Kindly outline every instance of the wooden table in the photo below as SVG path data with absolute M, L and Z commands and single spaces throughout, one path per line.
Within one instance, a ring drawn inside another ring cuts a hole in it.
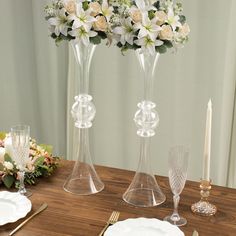
M 30 215 L 44 202 L 48 203 L 48 208 L 30 221 L 19 231 L 15 234 L 19 236 L 67 236 L 71 235 L 78 236 L 97 236 L 113 210 L 121 211 L 120 220 L 136 217 L 145 217 L 163 219 L 166 215 L 171 214 L 173 209 L 172 196 L 169 186 L 167 177 L 158 177 L 158 182 L 167 198 L 166 202 L 159 206 L 150 208 L 139 208 L 126 204 L 122 199 L 122 195 L 132 179 L 134 172 L 119 169 L 97 166 L 96 169 L 99 175 L 105 184 L 105 189 L 101 192 L 97 194 L 88 196 L 79 196 L 68 193 L 63 190 L 62 186 L 66 178 L 70 173 L 74 163 L 69 161 L 62 161 L 62 165 L 51 178 L 41 179 L 39 184 L 31 187 L 33 194 L 30 198 L 32 202 L 33 208 Z M 199 183 L 188 181 L 182 194 L 179 209 L 180 214 L 187 218 L 188 222 L 186 226 L 180 227 L 186 236 L 191 236 L 194 229 L 198 231 L 201 236 L 219 236 L 236 236 L 236 189 L 214 186 L 211 195 L 211 202 L 218 206 L 218 213 L 212 217 L 203 217 L 193 214 L 190 210 L 191 204 L 199 200 Z M 5 225 L 0 228 L 0 236 L 6 235 L 23 220 L 19 220 L 18 222 Z

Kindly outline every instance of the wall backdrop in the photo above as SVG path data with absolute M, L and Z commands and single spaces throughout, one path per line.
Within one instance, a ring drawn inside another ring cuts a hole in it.
M 156 102 L 160 118 L 160 123 L 151 145 L 151 161 L 154 172 L 161 175 L 167 175 L 167 161 L 169 148 L 176 144 L 182 144 L 188 146 L 190 150 L 190 158 L 188 179 L 198 180 L 201 176 L 207 102 L 211 97 L 213 104 L 212 149 L 211 164 L 211 176 L 214 183 L 236 187 L 236 117 L 235 113 L 236 63 L 236 2 L 232 0 L 182 0 L 185 14 L 191 29 L 190 40 L 183 49 L 176 54 L 170 53 L 161 56 L 157 66 L 153 101 Z M 70 114 L 70 110 L 77 87 L 78 74 L 72 52 L 65 41 L 57 48 L 49 37 L 43 11 L 44 5 L 50 1 L 42 0 L 0 0 L 0 26 L 1 30 L 0 49 L 0 102 L 1 106 L 0 119 L 0 130 L 9 130 L 10 126 L 17 123 L 26 123 L 30 125 L 32 136 L 37 138 L 40 143 L 53 143 L 55 153 L 67 159 L 72 159 L 71 148 L 73 141 L 73 122 Z M 91 151 L 94 162 L 98 164 L 136 170 L 139 152 L 139 140 L 133 118 L 135 112 L 142 95 L 142 80 L 140 68 L 133 52 L 128 52 L 126 56 L 122 56 L 118 48 L 101 45 L 96 49 L 91 68 L 90 92 L 93 96 L 97 111 L 91 132 Z

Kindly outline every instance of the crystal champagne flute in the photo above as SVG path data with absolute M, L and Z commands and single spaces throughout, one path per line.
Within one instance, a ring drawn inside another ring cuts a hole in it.
M 187 220 L 179 215 L 178 210 L 178 206 L 180 198 L 180 195 L 185 185 L 186 180 L 187 176 L 188 156 L 189 156 L 188 150 L 183 146 L 177 146 L 172 148 L 171 149 L 169 155 L 169 172 L 168 170 L 169 178 L 169 183 L 173 194 L 174 210 L 172 214 L 172 215 L 165 217 L 164 220 L 170 222 L 170 223 L 178 226 L 182 226 L 186 224 Z
M 27 196 L 27 197 L 31 195 L 32 193 L 28 190 L 26 190 L 24 183 L 24 178 L 26 169 L 26 165 L 28 161 L 29 157 L 29 147 L 30 131 L 30 127 L 26 125 L 16 125 L 11 128 L 11 135 L 13 151 L 13 158 L 15 161 L 19 169 L 19 173 L 20 183 L 18 192 L 23 195 Z

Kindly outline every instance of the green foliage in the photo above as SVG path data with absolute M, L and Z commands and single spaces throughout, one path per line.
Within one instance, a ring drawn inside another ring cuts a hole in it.
M 172 42 L 167 40 L 166 41 L 165 39 L 164 44 L 167 48 L 172 48 L 173 46 Z
M 83 8 L 85 11 L 89 9 L 89 5 L 88 1 L 85 1 L 82 3 L 83 7 Z
M 4 169 L 4 167 L 2 163 L 0 163 L 0 171 L 3 171 Z
M 163 43 L 163 45 L 155 47 L 156 51 L 160 53 L 160 54 L 164 54 L 167 50 L 167 48 Z
M 155 11 L 153 10 L 151 10 L 148 12 L 148 16 L 151 21 L 155 16 Z
M 5 138 L 6 136 L 6 132 L 2 132 L 1 130 L 0 135 L 0 140 L 6 139 Z
M 15 181 L 15 178 L 11 175 L 5 175 L 2 180 L 4 184 L 7 188 L 11 188 L 11 187 Z
M 179 20 L 182 25 L 186 22 L 186 17 L 183 15 L 178 16 L 181 18 Z
M 12 158 L 6 153 L 4 156 L 4 161 L 9 162 L 13 164 L 14 164 Z
M 160 8 L 160 1 L 157 1 L 152 5 L 157 8 L 158 11 Z
M 43 165 L 44 161 L 44 157 L 43 156 L 38 158 L 37 159 L 34 164 L 36 167 L 42 165 Z
M 40 148 L 41 147 L 51 155 L 53 151 L 53 146 L 51 145 L 43 144 L 39 144 Z
M 90 37 L 90 41 L 91 43 L 96 45 L 101 43 L 101 37 L 98 35 L 94 36 L 96 37 Z

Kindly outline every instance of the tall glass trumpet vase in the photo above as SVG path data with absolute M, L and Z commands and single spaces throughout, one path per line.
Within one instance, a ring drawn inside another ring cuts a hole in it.
M 76 159 L 76 162 L 72 171 L 68 178 L 65 182 L 63 187 L 65 191 L 76 194 L 81 195 L 88 195 L 97 193 L 104 189 L 104 185 L 97 174 L 95 169 L 93 165 L 90 153 L 89 140 L 89 130 L 92 126 L 92 122 L 95 116 L 96 110 L 94 105 L 92 101 L 92 96 L 88 94 L 89 90 L 89 71 L 92 57 L 96 46 L 92 44 L 86 46 L 81 42 L 72 42 L 71 45 L 72 46 L 80 74 L 79 87 L 79 95 L 75 97 L 75 101 L 72 107 L 71 111 L 75 124 L 75 128 L 78 133 L 79 140 L 78 141 L 78 145 L 76 145 L 76 149 L 73 153 L 77 156 L 72 159 Z
M 134 120 L 136 125 L 138 129 L 137 134 L 140 138 L 140 154 L 138 168 L 132 181 L 130 185 L 126 191 L 123 195 L 123 200 L 128 203 L 136 206 L 143 207 L 151 207 L 162 204 L 166 198 L 162 192 L 151 169 L 150 156 L 150 143 L 151 139 L 155 134 L 155 129 L 158 125 L 159 121 L 159 117 L 157 111 L 155 110 L 156 104 L 151 101 L 153 87 L 154 73 L 157 62 L 159 57 L 159 52 L 152 55 L 148 52 L 143 52 L 136 50 L 136 54 L 143 72 L 144 76 L 144 96 L 143 100 L 138 105 L 138 109 L 135 115 Z

